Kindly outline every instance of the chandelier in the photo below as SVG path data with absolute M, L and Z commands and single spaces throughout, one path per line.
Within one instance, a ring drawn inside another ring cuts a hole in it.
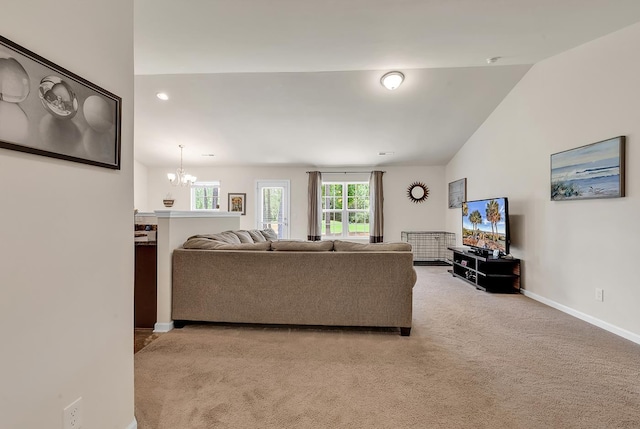
M 183 167 L 183 161 L 182 152 L 184 147 L 183 145 L 179 145 L 181 153 L 180 166 L 176 171 L 176 173 L 168 173 L 167 176 L 170 182 L 174 186 L 191 186 L 196 181 L 196 177 L 186 173 Z

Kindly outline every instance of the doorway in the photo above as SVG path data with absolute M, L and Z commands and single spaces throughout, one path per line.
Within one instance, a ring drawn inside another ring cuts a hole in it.
M 256 204 L 257 210 L 256 217 L 258 229 L 265 229 L 270 228 L 277 232 L 278 239 L 289 239 L 289 216 L 290 212 L 289 201 L 289 180 L 257 180 L 257 199 Z

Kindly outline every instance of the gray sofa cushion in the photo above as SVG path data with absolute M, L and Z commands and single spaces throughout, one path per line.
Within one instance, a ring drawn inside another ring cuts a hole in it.
M 241 243 L 253 243 L 255 242 L 251 235 L 250 235 L 249 231 L 241 230 L 237 231 L 231 231 L 240 239 Z
M 274 251 L 333 251 L 333 241 L 304 241 L 282 240 L 271 242 L 271 249 Z
M 200 234 L 192 237 L 200 237 L 207 238 L 230 244 L 253 243 L 277 240 L 277 234 L 271 229 L 267 229 L 265 230 L 249 230 L 251 231 L 243 230 L 231 231 L 231 230 L 213 234 Z
M 254 230 L 256 229 L 247 231 L 255 243 L 267 241 L 263 234 L 258 230 Z
M 334 240 L 334 251 L 339 252 L 369 252 L 392 251 L 401 251 L 410 252 L 412 248 L 411 244 L 404 242 L 371 243 L 360 243 L 338 240 Z
M 277 234 L 273 229 L 269 228 L 260 231 L 264 237 L 267 241 L 273 241 L 278 240 L 278 238 Z
M 217 240 L 230 244 L 240 244 L 241 242 L 240 238 L 232 231 L 225 231 L 220 233 L 214 234 L 213 235 Z
M 240 243 L 232 244 L 202 236 L 195 236 L 190 238 L 183 244 L 183 248 L 188 249 L 215 250 L 242 250 L 265 251 L 270 250 L 271 244 L 270 242 L 253 243 Z

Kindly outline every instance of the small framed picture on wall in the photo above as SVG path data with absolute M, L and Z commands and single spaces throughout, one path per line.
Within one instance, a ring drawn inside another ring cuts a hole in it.
M 228 193 L 228 212 L 239 212 L 243 215 L 246 215 L 246 193 Z
M 449 208 L 458 208 L 462 207 L 462 203 L 466 200 L 466 178 L 463 178 L 449 183 L 449 190 L 448 194 Z

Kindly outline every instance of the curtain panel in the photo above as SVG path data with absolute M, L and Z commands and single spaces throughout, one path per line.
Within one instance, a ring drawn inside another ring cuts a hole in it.
M 383 194 L 383 171 L 372 171 L 369 180 L 370 204 L 370 216 L 369 220 L 370 224 L 370 243 L 378 243 L 383 242 L 384 228 L 383 203 L 384 199 Z
M 307 236 L 307 240 L 312 241 L 321 241 L 321 212 L 322 179 L 322 175 L 320 171 L 308 172 L 308 215 Z

